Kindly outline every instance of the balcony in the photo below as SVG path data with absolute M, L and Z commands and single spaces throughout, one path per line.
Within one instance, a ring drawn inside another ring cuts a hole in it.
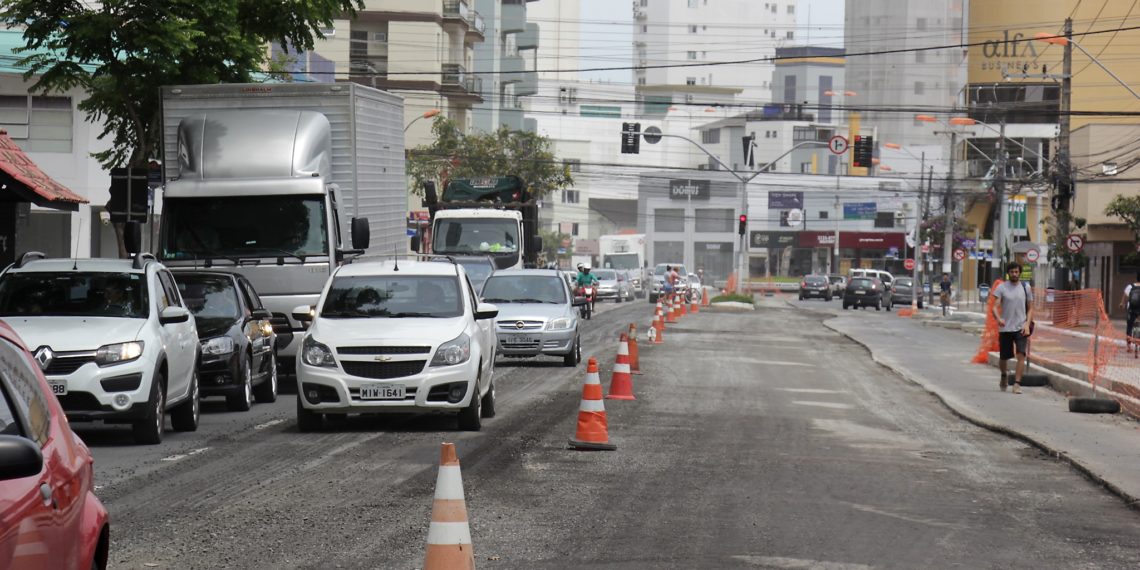
M 501 61 L 501 68 L 500 83 L 516 83 L 522 79 L 522 73 L 525 69 L 525 61 L 520 57 L 516 55 L 512 56 L 503 57 Z
M 486 25 L 483 16 L 477 11 L 470 8 L 465 0 L 444 0 L 443 7 L 443 18 L 445 23 L 458 23 L 467 27 L 468 37 L 464 39 L 470 42 L 483 40 Z
M 525 31 L 517 35 L 517 48 L 521 50 L 532 49 L 537 49 L 539 46 L 539 25 L 535 23 L 527 23 L 525 26 Z
M 633 13 L 635 20 L 642 21 L 647 20 L 647 13 L 639 6 L 634 6 Z
M 350 54 L 349 69 L 350 75 L 364 75 L 383 78 L 387 77 L 388 65 L 387 55 L 383 56 L 363 54 Z
M 518 83 L 515 84 L 514 93 L 519 96 L 535 95 L 538 92 L 537 87 L 538 80 L 537 73 L 532 71 L 517 75 L 520 79 Z
M 467 74 L 465 69 L 462 65 L 456 64 L 442 64 L 441 69 L 441 85 L 443 93 L 451 96 L 469 94 L 481 100 L 483 87 L 481 77 Z
M 524 4 L 503 4 L 501 8 L 500 22 L 501 32 L 504 34 L 516 34 L 526 31 L 526 9 Z

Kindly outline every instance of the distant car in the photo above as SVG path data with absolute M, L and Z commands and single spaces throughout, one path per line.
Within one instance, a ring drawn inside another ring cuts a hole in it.
M 828 278 L 832 288 L 833 295 L 842 297 L 844 291 L 846 287 L 847 277 L 837 274 L 829 274 Z
M 890 310 L 892 306 L 896 304 L 910 306 L 912 300 L 913 278 L 909 277 L 899 277 L 894 280 L 890 290 L 889 301 L 886 305 L 887 310 Z M 923 294 L 920 288 L 915 296 L 918 308 L 924 308 Z
M 849 272 L 851 277 L 865 277 L 878 279 L 885 286 L 889 288 L 893 284 L 894 277 L 892 274 L 886 271 L 873 269 L 853 269 Z
M 196 321 L 201 352 L 198 368 L 202 396 L 226 396 L 227 406 L 231 411 L 249 411 L 256 396 L 257 402 L 270 403 L 276 401 L 278 390 L 276 339 L 270 320 L 273 316 L 263 305 L 252 285 L 246 278 L 233 273 L 175 270 L 174 276 L 187 307 Z
M 452 256 L 453 260 L 464 267 L 468 277 L 471 282 L 476 294 L 481 294 L 483 285 L 487 279 L 495 270 L 494 262 L 490 256 Z
M 820 298 L 826 301 L 831 301 L 833 296 L 830 282 L 826 276 L 818 275 L 807 275 L 801 281 L 799 291 L 799 300 L 804 300 L 810 298 Z
M 626 278 L 620 271 L 613 269 L 593 269 L 592 273 L 598 278 L 597 295 L 598 300 L 612 299 L 619 303 L 625 300 L 631 300 L 633 296 L 632 288 Z
M 479 431 L 483 419 L 495 416 L 494 365 L 497 339 L 492 325 L 499 309 L 478 299 L 461 265 L 399 259 L 351 263 L 335 269 L 315 307 L 299 306 L 292 311 L 294 319 L 311 323 L 303 339 L 297 367 L 297 416 L 299 429 L 304 432 L 321 429 L 325 416 L 360 414 L 435 413 L 458 415 L 458 429 Z
M 0 568 L 13 570 L 66 569 L 107 569 L 110 524 L 107 511 L 95 494 L 93 460 L 89 449 L 72 431 L 57 400 L 35 361 L 18 335 L 8 325 L 0 323 Z
M 882 306 L 882 296 L 884 289 L 882 282 L 875 278 L 863 277 L 854 277 L 847 283 L 842 302 L 845 310 L 851 307 L 859 308 L 872 307 L 879 311 Z
M 45 259 L 41 253 L 27 253 L 0 275 L 0 316 L 34 348 L 33 353 L 70 422 L 101 420 L 105 423 L 130 423 L 136 443 L 161 444 L 165 431 L 165 414 L 170 411 L 172 428 L 177 431 L 194 431 L 198 428 L 200 383 L 196 367 L 200 351 L 196 324 L 183 301 L 171 273 L 150 254 L 140 254 L 132 259 Z
M 562 357 L 564 366 L 576 366 L 580 362 L 582 351 L 577 307 L 585 303 L 585 298 L 575 298 L 571 289 L 556 271 L 532 269 L 499 272 L 489 278 L 485 286 L 484 300 L 497 306 L 499 311 L 495 328 L 498 344 L 498 354 L 509 357 L 529 357 L 545 355 Z
M 675 268 L 678 274 L 677 293 L 683 293 L 687 291 L 688 285 L 687 270 L 683 264 L 677 263 L 660 263 L 655 266 L 653 273 L 653 282 L 649 298 L 649 303 L 656 303 L 658 297 L 662 295 L 664 287 L 666 268 L 669 267 Z

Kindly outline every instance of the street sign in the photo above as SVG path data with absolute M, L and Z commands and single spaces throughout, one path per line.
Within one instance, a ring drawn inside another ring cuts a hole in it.
M 909 259 L 909 258 L 905 260 L 904 265 L 905 269 L 909 271 L 913 270 L 915 267 L 915 260 L 913 259 Z
M 971 239 L 963 239 L 961 242 L 962 246 L 968 249 L 974 248 L 976 244 L 977 244 L 975 240 Z
M 829 148 L 832 153 L 838 155 L 844 154 L 848 150 L 849 146 L 848 140 L 844 137 L 840 135 L 835 135 L 829 141 Z
M 930 244 L 923 244 L 921 247 L 921 252 L 925 254 L 926 253 L 930 253 L 931 248 Z
M 1036 262 L 1039 258 L 1040 254 L 1037 249 L 1031 249 L 1026 252 L 1026 259 L 1031 262 Z
M 1084 241 L 1083 236 L 1076 234 L 1069 234 L 1066 239 L 1066 246 L 1069 251 L 1073 253 L 1079 253 L 1083 249 Z
M 788 212 L 787 219 L 788 225 L 792 227 L 796 227 L 802 224 L 803 220 L 803 211 L 799 209 L 793 209 Z
M 953 256 L 956 261 L 962 261 L 966 256 L 966 250 L 959 248 L 954 250 Z
M 661 140 L 662 136 L 661 137 L 662 132 L 661 129 L 655 126 L 650 126 L 645 129 L 643 133 L 643 137 L 648 144 L 656 144 Z

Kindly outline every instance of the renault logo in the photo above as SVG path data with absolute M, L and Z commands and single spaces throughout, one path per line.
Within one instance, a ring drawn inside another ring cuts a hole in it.
M 34 354 L 34 358 L 41 368 L 41 370 L 46 371 L 54 359 L 54 353 L 49 347 L 43 346 L 36 350 Z
M 515 326 L 515 328 L 520 330 L 524 328 L 526 324 L 522 321 L 516 321 Z

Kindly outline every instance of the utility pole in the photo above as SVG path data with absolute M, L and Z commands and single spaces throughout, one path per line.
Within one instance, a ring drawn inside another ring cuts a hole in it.
M 945 216 L 944 220 L 943 253 L 942 272 L 948 274 L 952 272 L 953 251 L 954 217 L 953 191 L 955 162 L 957 150 L 957 132 L 951 132 L 951 142 L 947 183 L 944 201 Z
M 1065 237 L 1070 233 L 1070 218 L 1069 209 L 1073 188 L 1070 147 L 1070 121 L 1072 86 L 1072 19 L 1067 17 L 1064 24 L 1064 35 L 1067 40 L 1064 45 L 1061 90 L 1058 148 L 1056 153 L 1057 165 L 1055 194 L 1054 198 L 1058 229 L 1054 247 L 1064 247 Z M 1069 268 L 1058 267 L 1054 277 L 1055 281 L 1054 286 L 1058 289 L 1067 289 L 1069 280 Z
M 993 183 L 996 197 L 995 216 L 993 222 L 993 255 L 991 261 L 991 268 L 994 278 L 1004 277 L 1003 256 L 1005 249 L 1004 243 L 1005 239 L 1003 230 L 1006 222 L 1005 202 L 1005 177 L 1006 171 L 1005 132 L 1006 124 L 1004 116 L 1000 125 L 1000 134 L 997 146 L 997 159 L 995 163 L 996 170 Z
M 919 274 L 923 261 L 922 257 L 921 226 L 925 219 L 925 211 L 922 204 L 923 200 L 922 176 L 925 176 L 925 152 L 922 152 L 920 166 L 919 194 L 917 217 L 915 221 L 914 238 L 914 264 L 912 274 L 912 289 L 911 309 L 917 312 L 917 302 L 923 293 L 921 289 L 921 283 L 919 279 Z

